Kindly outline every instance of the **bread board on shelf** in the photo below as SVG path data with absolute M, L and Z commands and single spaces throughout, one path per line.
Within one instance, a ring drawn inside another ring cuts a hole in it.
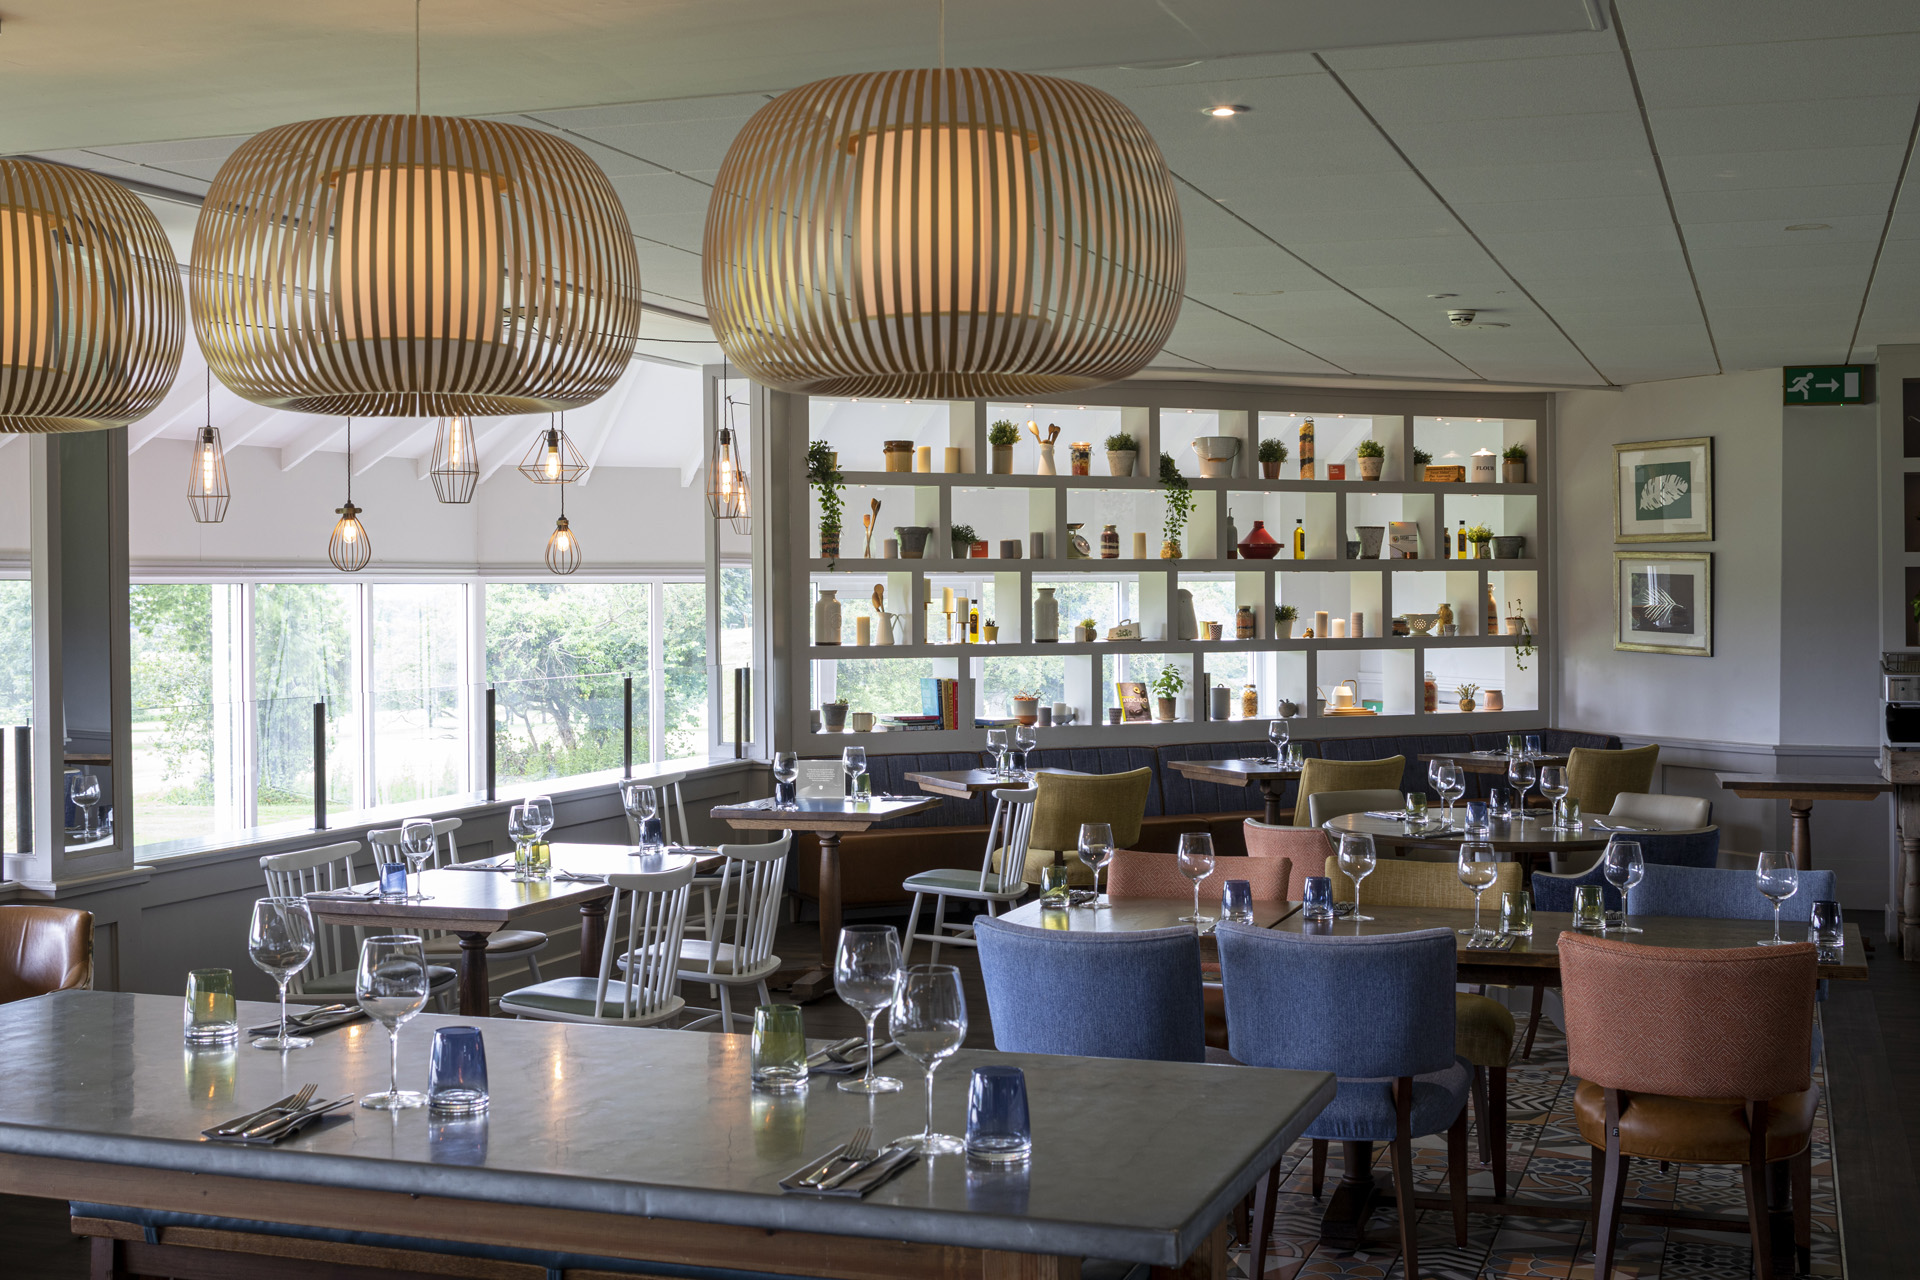
M 1467 476 L 1467 468 L 1463 465 L 1439 465 L 1427 464 L 1424 468 L 1424 480 L 1429 483 L 1440 482 L 1465 483 Z
M 1323 710 L 1322 715 L 1329 717 L 1372 716 L 1379 714 L 1372 709 L 1364 707 L 1344 708 L 1336 708 L 1328 707 Z

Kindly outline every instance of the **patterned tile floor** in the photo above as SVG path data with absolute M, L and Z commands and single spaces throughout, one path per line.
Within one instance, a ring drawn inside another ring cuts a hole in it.
M 1564 1037 L 1550 1022 L 1543 1022 L 1531 1061 L 1516 1062 L 1509 1075 L 1509 1172 L 1518 1198 L 1583 1202 L 1589 1199 L 1590 1154 L 1573 1121 L 1574 1081 L 1567 1076 Z M 1468 1247 L 1454 1246 L 1451 1213 L 1441 1208 L 1420 1212 L 1421 1272 L 1435 1280 L 1506 1280 L 1521 1277 L 1593 1280 L 1591 1228 L 1575 1220 L 1470 1214 Z M 1308 1143 L 1302 1139 L 1287 1154 L 1273 1240 L 1263 1280 L 1328 1277 L 1374 1280 L 1405 1280 L 1398 1244 L 1398 1220 L 1391 1205 L 1375 1212 L 1366 1249 L 1348 1254 L 1322 1245 L 1317 1236 L 1322 1203 L 1310 1198 Z M 1613 1280 L 1741 1280 L 1750 1275 L 1751 1254 L 1745 1234 L 1626 1225 L 1620 1231 Z M 1628 1200 L 1682 1206 L 1710 1213 L 1744 1213 L 1744 1195 L 1738 1167 L 1673 1166 L 1665 1175 L 1652 1162 L 1631 1162 Z M 1814 1127 L 1812 1272 L 1815 1277 L 1843 1277 L 1836 1195 L 1822 1076 L 1823 1096 Z M 1424 1192 L 1445 1192 L 1445 1136 L 1439 1135 L 1414 1142 L 1416 1185 Z M 1491 1192 L 1491 1174 L 1471 1160 L 1471 1191 Z M 1340 1144 L 1330 1149 L 1326 1179 L 1329 1190 L 1341 1175 Z M 1232 1274 L 1246 1280 L 1249 1256 L 1235 1246 Z M 1386 1149 L 1379 1147 L 1375 1164 L 1384 1180 L 1391 1167 Z

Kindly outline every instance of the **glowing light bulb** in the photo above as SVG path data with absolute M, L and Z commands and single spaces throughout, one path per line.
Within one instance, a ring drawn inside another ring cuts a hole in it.
M 557 433 L 549 432 L 544 468 L 546 476 L 550 481 L 558 478 L 561 466 L 557 438 Z

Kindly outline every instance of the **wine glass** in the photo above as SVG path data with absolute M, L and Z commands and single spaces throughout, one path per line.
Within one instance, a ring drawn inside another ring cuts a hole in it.
M 1031 777 L 1031 753 L 1037 745 L 1037 728 L 1033 725 L 1021 724 L 1012 729 L 1012 738 L 1015 755 L 1015 770 L 1019 779 L 1024 780 Z
M 1376 854 L 1372 837 L 1366 833 L 1341 833 L 1337 857 L 1340 870 L 1354 881 L 1355 889 L 1354 912 L 1349 918 L 1357 922 L 1371 921 L 1375 918 L 1359 912 L 1361 883 L 1376 867 Z
M 278 983 L 280 1004 L 279 1035 L 254 1038 L 250 1043 L 257 1048 L 284 1050 L 310 1047 L 312 1038 L 288 1035 L 287 990 L 290 981 L 312 958 L 315 948 L 315 928 L 309 905 L 304 897 L 263 897 L 255 902 L 248 936 L 248 951 L 251 962 Z
M 1111 904 L 1102 904 L 1099 899 L 1099 871 L 1111 861 L 1113 854 L 1113 838 L 1110 823 L 1086 823 L 1081 825 L 1078 838 L 1078 856 L 1094 873 L 1093 899 L 1089 905 L 1095 909 L 1105 909 Z
M 1537 775 L 1535 764 L 1529 759 L 1522 758 L 1510 761 L 1508 769 L 1508 778 L 1517 792 L 1517 798 L 1513 810 L 1513 816 L 1516 821 L 1524 822 L 1526 818 L 1525 806 L 1527 793 L 1535 783 Z
M 841 1079 L 836 1086 L 843 1091 L 868 1095 L 898 1091 L 904 1087 L 899 1079 L 874 1075 L 875 1022 L 879 1014 L 892 1004 L 900 978 L 901 955 L 898 931 L 891 925 L 854 925 L 842 928 L 834 969 L 836 994 L 865 1018 L 868 1054 L 865 1074 L 859 1079 Z
M 1438 783 L 1440 792 L 1446 803 L 1445 815 L 1448 826 L 1452 826 L 1452 809 L 1455 802 L 1465 795 L 1466 787 L 1465 769 L 1457 762 L 1449 761 L 1441 763 L 1441 775 Z
M 552 799 L 544 795 L 530 798 L 524 803 L 533 810 L 536 826 L 534 840 L 542 840 L 555 824 L 555 811 Z
M 850 793 L 857 798 L 860 794 L 860 785 L 858 780 L 868 772 L 867 754 L 864 747 L 850 746 L 843 749 L 843 767 L 849 782 Z
M 895 1140 L 893 1145 L 930 1154 L 960 1154 L 966 1149 L 963 1141 L 951 1135 L 936 1133 L 933 1128 L 933 1077 L 941 1062 L 960 1048 L 968 1030 L 968 1015 L 958 969 L 948 965 L 913 965 L 902 974 L 892 1005 L 890 1029 L 894 1040 L 906 1054 L 922 1064 L 926 1071 L 927 1119 L 926 1129 L 918 1135 Z
M 1610 930 L 1603 927 L 1603 932 L 1637 933 L 1644 931 L 1627 923 L 1629 911 L 1628 891 L 1643 878 L 1645 865 L 1642 847 L 1636 842 L 1615 839 L 1609 842 L 1603 855 L 1605 877 L 1621 895 L 1621 924 Z
M 527 882 L 531 879 L 526 870 L 528 846 L 539 838 L 539 819 L 536 811 L 529 803 L 512 806 L 508 813 L 507 832 L 515 843 L 515 869 L 511 878 L 514 882 Z
M 411 819 L 403 822 L 401 830 L 401 850 L 414 882 L 414 891 L 407 896 L 408 901 L 426 901 L 431 899 L 422 891 L 420 880 L 421 872 L 434 853 L 437 844 L 433 821 L 425 819 Z
M 1564 766 L 1543 766 L 1539 769 L 1538 782 L 1540 794 L 1554 804 L 1554 816 L 1552 825 L 1555 830 L 1563 829 L 1558 802 L 1569 793 L 1569 785 Z
M 1290 725 L 1284 718 L 1270 721 L 1267 734 L 1268 739 L 1274 750 L 1273 766 L 1282 766 L 1285 751 L 1290 741 Z
M 1470 841 L 1462 843 L 1458 852 L 1457 873 L 1461 883 L 1474 893 L 1474 923 L 1471 929 L 1460 929 L 1459 933 L 1476 940 L 1486 936 L 1481 924 L 1481 899 L 1484 891 L 1497 880 L 1499 872 L 1498 853 L 1491 843 Z
M 772 761 L 772 773 L 775 780 L 784 788 L 793 786 L 797 779 L 798 756 L 793 752 L 775 752 Z M 784 810 L 798 807 L 789 799 L 782 799 L 778 806 Z
M 1435 758 L 1429 762 L 1428 779 L 1431 786 L 1436 793 L 1443 792 L 1442 779 L 1443 771 L 1449 762 L 1443 758 Z
M 68 780 L 68 797 L 75 805 L 79 812 L 81 826 L 80 833 L 83 838 L 92 839 L 97 833 L 95 810 L 102 794 L 98 777 L 85 771 L 70 776 Z
M 656 847 L 654 820 L 658 814 L 659 804 L 658 788 L 638 780 L 623 780 L 620 785 L 620 793 L 624 811 L 634 822 L 637 848 L 644 849 Z
M 989 728 L 986 732 L 987 748 L 994 758 L 994 773 L 996 778 L 1004 779 L 1007 775 L 1008 731 L 1004 728 Z
M 421 1012 L 430 992 L 430 977 L 421 939 L 411 935 L 378 935 L 363 940 L 354 990 L 362 1010 L 388 1029 L 390 1044 L 390 1088 L 385 1094 L 371 1094 L 361 1099 L 361 1107 L 382 1110 L 403 1110 L 425 1106 L 427 1097 L 419 1092 L 401 1090 L 398 1085 L 398 1054 L 397 1035 L 399 1026 Z
M 1202 914 L 1199 899 L 1201 882 L 1216 869 L 1215 855 L 1210 834 L 1189 832 L 1181 835 L 1177 857 L 1178 870 L 1192 883 L 1194 898 L 1194 910 L 1191 916 L 1182 918 L 1183 921 L 1200 925 L 1211 923 L 1213 918 Z
M 1774 850 L 1759 853 L 1756 867 L 1756 878 L 1760 893 L 1772 902 L 1774 910 L 1774 931 L 1771 939 L 1761 941 L 1758 945 L 1784 945 L 1779 931 L 1781 904 L 1794 895 L 1798 887 L 1798 871 L 1790 852 Z

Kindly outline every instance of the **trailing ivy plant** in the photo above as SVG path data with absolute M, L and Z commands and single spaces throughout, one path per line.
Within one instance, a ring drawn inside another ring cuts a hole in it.
M 1178 543 L 1194 508 L 1194 496 L 1190 486 L 1171 455 L 1163 452 L 1160 456 L 1160 483 L 1165 492 L 1166 512 L 1164 528 L 1164 540 Z
M 825 440 L 813 440 L 807 450 L 807 482 L 818 494 L 820 505 L 820 533 L 822 541 L 837 546 L 842 527 L 843 500 L 841 496 L 844 485 L 832 448 Z M 837 557 L 829 557 L 830 568 Z

